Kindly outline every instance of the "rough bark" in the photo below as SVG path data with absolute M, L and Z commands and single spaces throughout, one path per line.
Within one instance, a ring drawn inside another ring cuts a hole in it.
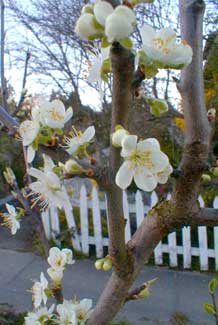
M 210 128 L 207 119 L 203 95 L 202 52 L 202 27 L 204 8 L 204 2 L 197 0 L 180 0 L 180 10 L 182 37 L 192 46 L 194 54 L 192 64 L 182 71 L 181 81 L 177 84 L 182 96 L 186 128 L 186 135 L 184 152 L 180 166 L 180 176 L 176 179 L 171 200 L 159 203 L 152 209 L 137 230 L 133 237 L 126 245 L 128 254 L 134 261 L 134 267 L 127 269 L 127 274 L 121 278 L 117 274 L 115 269 L 100 298 L 88 324 L 91 325 L 97 324 L 98 325 L 106 324 L 112 320 L 123 304 L 127 296 L 126 294 L 132 285 L 134 280 L 150 256 L 158 242 L 168 233 L 176 228 L 185 224 L 206 224 L 213 223 L 217 218 L 217 214 L 205 209 L 200 209 L 197 199 L 199 192 L 200 178 L 207 162 L 210 140 Z M 120 164 L 119 151 L 113 154 L 113 161 L 115 167 Z M 115 90 L 118 97 L 117 101 L 122 99 L 122 93 L 117 84 Z M 116 236 L 112 227 L 110 230 L 110 236 Z M 114 208 L 112 200 L 109 204 L 109 210 Z M 115 80 L 120 69 L 116 70 Z M 117 216 L 113 216 L 114 220 Z

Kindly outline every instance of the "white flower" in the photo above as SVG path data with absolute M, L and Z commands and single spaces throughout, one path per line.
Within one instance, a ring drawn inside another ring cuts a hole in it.
M 83 39 L 88 40 L 95 37 L 97 35 L 102 31 L 98 29 L 97 29 L 94 24 L 94 15 L 90 13 L 85 13 L 81 15 L 77 21 L 76 24 L 75 30 L 78 35 Z
M 77 325 L 77 321 L 76 314 L 75 310 L 72 307 L 72 303 L 66 300 L 64 300 L 63 304 L 61 304 L 57 305 L 57 312 L 59 316 L 57 320 L 57 323 L 61 325 L 65 324 L 68 325 Z
M 165 184 L 168 180 L 169 176 L 173 171 L 173 169 L 171 165 L 169 164 L 168 164 L 163 171 L 159 172 L 156 174 L 158 183 L 163 184 Z
M 25 325 L 41 325 L 43 320 L 43 323 L 51 319 L 53 315 L 54 307 L 56 306 L 52 305 L 48 310 L 47 307 L 42 307 L 36 310 L 36 312 L 28 312 L 27 316 L 23 319 L 25 319 Z
M 168 28 L 163 28 L 157 31 L 156 31 L 150 26 L 146 25 L 141 28 L 141 33 L 143 45 L 142 49 L 148 57 L 152 59 L 159 67 L 164 68 L 175 68 L 179 69 L 184 67 L 191 63 L 192 57 L 193 52 L 191 47 L 183 40 L 179 43 L 177 42 L 176 37 L 176 33 L 172 29 Z
M 131 23 L 125 15 L 123 14 L 116 13 L 116 10 L 114 10 L 114 12 L 110 15 L 107 17 L 106 22 L 105 29 L 105 33 L 107 37 L 109 42 L 119 41 L 126 37 L 128 37 L 131 33 L 133 29 L 133 27 Z
M 17 218 L 17 214 L 16 210 L 13 206 L 6 203 L 5 205 L 8 211 L 8 213 L 3 213 L 2 216 L 4 221 L 3 221 L 2 225 L 4 225 L 10 229 L 12 235 L 16 234 L 17 230 L 20 229 L 20 224 Z
M 25 120 L 25 121 L 21 123 L 19 128 L 18 130 L 20 135 L 22 139 L 23 145 L 26 146 L 30 145 L 36 138 L 38 134 L 40 127 L 39 121 L 37 119 L 36 121 L 32 120 Z
M 121 147 L 122 145 L 121 143 L 125 136 L 129 134 L 129 133 L 126 129 L 122 128 L 118 128 L 112 135 L 111 137 L 112 141 L 112 145 L 115 147 Z
M 85 133 L 78 134 L 77 132 L 76 136 L 75 136 L 71 138 L 66 138 L 66 151 L 71 155 L 76 155 L 81 146 L 87 146 L 89 143 L 93 138 L 95 134 L 95 130 L 94 126 L 90 126 L 83 132 Z
M 48 282 L 46 278 L 45 277 L 43 272 L 41 272 L 40 276 L 40 280 L 39 282 L 35 282 L 31 290 L 32 294 L 32 298 L 34 307 L 36 309 L 41 306 L 42 301 L 45 305 L 47 301 L 47 296 L 45 292 L 45 291 L 48 287 Z
M 67 264 L 74 264 L 75 263 L 75 259 L 74 261 L 73 258 L 72 250 L 68 249 L 64 248 L 66 249 L 62 249 L 62 252 L 66 255 L 67 259 Z
M 109 55 L 110 47 L 105 47 L 107 48 L 102 48 L 101 51 L 100 55 L 96 56 L 94 61 L 89 72 L 88 81 L 89 82 L 91 83 L 98 82 L 99 92 L 100 90 L 100 95 L 101 99 L 103 98 L 102 85 L 102 77 L 110 70 L 110 66 Z
M 67 263 L 68 257 L 66 253 L 61 250 L 57 247 L 52 247 L 49 251 L 48 263 L 49 263 L 52 268 L 56 270 L 63 269 Z
M 162 171 L 166 168 L 169 163 L 168 157 L 162 152 L 161 152 L 159 144 L 157 140 L 153 138 L 146 139 L 137 143 L 138 137 L 134 135 L 126 135 L 122 141 L 122 148 L 121 155 L 125 160 L 118 171 L 116 177 L 116 184 L 123 189 L 125 189 L 131 184 L 133 177 L 137 186 L 141 189 L 145 191 L 152 191 L 157 185 L 158 180 L 156 174 Z
M 78 303 L 72 303 L 72 307 L 76 314 L 76 316 L 77 320 L 80 325 L 85 325 L 86 322 L 90 316 L 92 312 L 92 300 L 90 299 L 83 299 Z
M 59 285 L 61 282 L 63 278 L 63 269 L 59 268 L 61 269 L 55 269 L 51 267 L 52 268 L 48 268 L 47 271 L 47 272 L 49 276 L 53 282 L 54 284 Z
M 94 13 L 95 17 L 99 24 L 102 24 L 100 25 L 105 26 L 106 19 L 109 15 L 113 13 L 114 9 L 111 4 L 105 1 L 100 1 L 102 0 L 98 1 L 97 1 L 94 6 Z
M 51 128 L 56 128 L 60 129 L 64 128 L 65 123 L 72 117 L 73 113 L 72 109 L 71 107 L 66 110 L 68 111 L 65 111 L 65 107 L 63 103 L 60 100 L 56 99 L 51 102 L 45 101 L 41 103 L 40 108 L 40 120 L 43 126 L 47 126 Z

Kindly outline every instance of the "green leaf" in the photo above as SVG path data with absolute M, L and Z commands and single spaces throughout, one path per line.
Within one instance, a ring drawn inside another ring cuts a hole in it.
M 105 35 L 102 39 L 101 47 L 104 48 L 105 48 L 111 45 L 111 44 L 108 40 L 106 36 Z
M 215 287 L 218 285 L 218 283 L 217 279 L 213 278 L 213 280 L 212 278 L 208 285 L 208 290 L 210 294 L 214 294 Z
M 204 302 L 203 307 L 206 313 L 207 312 L 209 314 L 215 314 L 215 311 L 213 305 L 209 303 L 205 303 Z
M 124 38 L 120 40 L 120 44 L 124 47 L 128 49 L 131 49 L 133 45 L 131 40 L 127 37 Z

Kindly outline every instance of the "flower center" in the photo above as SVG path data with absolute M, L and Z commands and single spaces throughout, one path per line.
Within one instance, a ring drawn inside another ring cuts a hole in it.
M 165 54 L 169 54 L 171 50 L 170 47 L 173 47 L 169 45 L 171 44 L 169 44 L 174 37 L 175 36 L 172 36 L 165 39 L 161 38 L 153 38 L 152 41 L 155 47 Z
M 133 161 L 135 166 L 144 166 L 150 169 L 154 167 L 154 165 L 151 159 L 151 152 L 150 150 L 146 150 L 142 151 L 138 149 L 134 149 L 130 157 L 128 157 L 128 160 Z
M 63 120 L 63 115 L 61 114 L 55 110 L 54 109 L 50 109 L 49 112 L 50 118 L 56 121 L 60 121 Z

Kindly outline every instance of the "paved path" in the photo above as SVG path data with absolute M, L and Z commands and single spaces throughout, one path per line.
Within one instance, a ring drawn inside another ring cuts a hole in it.
M 151 278 L 158 277 L 157 283 L 153 286 L 152 295 L 146 300 L 142 300 L 135 302 L 128 302 L 117 318 L 127 317 L 130 321 L 141 324 L 170 324 L 170 320 L 175 314 L 182 313 L 189 319 L 191 324 L 214 324 L 211 318 L 206 315 L 202 309 L 202 304 L 205 300 L 209 299 L 207 291 L 207 285 L 212 276 L 207 274 L 202 274 L 195 272 L 185 272 L 169 270 L 165 268 L 151 267 L 145 267 L 143 271 L 136 282 L 139 284 Z M 8 303 L 14 305 L 16 310 L 23 311 L 31 308 L 31 295 L 27 290 L 31 289 L 33 279 L 39 279 L 39 275 L 42 270 L 46 272 L 47 264 L 41 257 L 37 256 L 30 252 L 18 252 L 12 249 L 0 248 L 0 303 Z M 69 267 L 65 274 L 64 286 L 64 292 L 66 299 L 75 295 L 81 298 L 86 297 L 90 297 L 96 300 L 102 289 L 105 282 L 111 273 L 95 271 L 93 260 L 77 260 L 75 264 Z M 4 246 L 2 242 L 0 246 Z

